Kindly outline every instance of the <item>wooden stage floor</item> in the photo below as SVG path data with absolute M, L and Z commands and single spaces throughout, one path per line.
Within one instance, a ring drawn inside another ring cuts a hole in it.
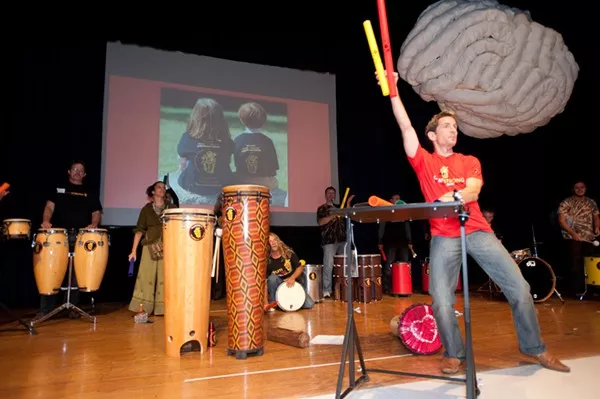
M 96 307 L 97 322 L 95 326 L 84 319 L 53 318 L 37 326 L 38 335 L 31 336 L 25 331 L 0 332 L 0 397 L 5 398 L 201 398 L 282 398 L 305 397 L 334 393 L 338 376 L 342 345 L 312 345 L 304 350 L 268 341 L 263 356 L 239 360 L 226 355 L 227 319 L 224 299 L 212 302 L 210 315 L 217 329 L 217 345 L 202 355 L 198 352 L 185 354 L 180 359 L 166 357 L 164 350 L 164 318 L 152 317 L 154 324 L 136 324 L 126 306 L 105 304 Z M 439 356 L 412 356 L 390 332 L 389 320 L 415 302 L 430 303 L 430 296 L 414 295 L 409 298 L 384 297 L 384 301 L 368 304 L 355 304 L 360 310 L 355 317 L 364 356 L 370 367 L 438 375 Z M 543 303 L 536 304 L 544 339 L 551 351 L 563 359 L 573 359 L 600 354 L 600 302 L 596 299 L 584 301 L 567 300 L 563 306 L 556 296 Z M 474 348 L 477 371 L 514 367 L 532 362 L 519 354 L 509 306 L 503 299 L 490 300 L 480 293 L 471 293 L 471 306 Z M 296 329 L 304 328 L 312 338 L 318 335 L 344 335 L 346 323 L 346 303 L 326 301 L 316 305 L 314 309 L 290 313 L 276 311 L 266 315 L 267 322 Z M 370 373 L 370 381 L 359 386 L 357 390 L 414 381 L 410 378 Z M 462 311 L 462 295 L 458 295 L 457 310 Z M 4 323 L 0 328 L 16 327 L 17 323 Z M 343 387 L 348 387 L 347 370 Z M 465 319 L 458 317 L 462 330 Z

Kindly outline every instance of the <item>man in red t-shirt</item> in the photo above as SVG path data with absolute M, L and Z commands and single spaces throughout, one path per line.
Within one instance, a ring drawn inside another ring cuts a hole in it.
M 490 226 L 484 218 L 477 202 L 483 182 L 481 166 L 477 158 L 453 152 L 457 141 L 458 127 L 453 113 L 442 112 L 434 116 L 428 124 L 425 131 L 435 150 L 432 154 L 421 147 L 418 137 L 399 96 L 394 96 L 391 100 L 393 111 L 402 133 L 404 149 L 410 163 L 417 175 L 425 201 L 455 202 L 455 192 L 459 193 L 469 213 L 465 226 L 467 251 L 501 289 L 511 306 L 520 350 L 523 354 L 537 359 L 543 366 L 556 371 L 569 372 L 569 368 L 547 352 L 541 337 L 540 330 L 529 285 L 508 252 L 495 236 Z M 465 359 L 465 351 L 454 308 L 455 293 L 462 261 L 461 252 L 460 223 L 457 218 L 435 218 L 430 220 L 431 229 L 430 260 L 430 293 L 433 299 L 432 307 L 445 351 L 440 370 L 447 374 L 456 374 Z M 396 83 L 399 77 L 395 74 Z

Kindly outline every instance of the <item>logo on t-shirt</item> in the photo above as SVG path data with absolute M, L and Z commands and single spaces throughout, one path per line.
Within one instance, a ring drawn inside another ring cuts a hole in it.
M 439 176 L 434 174 L 433 178 L 437 183 L 441 183 L 447 186 L 452 186 L 458 183 L 462 183 L 466 182 L 464 177 L 452 178 L 449 177 L 449 171 L 448 166 L 442 166 L 439 172 Z
M 249 155 L 246 160 L 246 164 L 247 170 L 248 172 L 253 174 L 257 173 L 258 169 L 258 157 L 255 155 Z
M 217 155 L 214 151 L 206 150 L 197 154 L 196 158 L 197 168 L 203 171 L 208 174 L 215 174 L 217 159 Z

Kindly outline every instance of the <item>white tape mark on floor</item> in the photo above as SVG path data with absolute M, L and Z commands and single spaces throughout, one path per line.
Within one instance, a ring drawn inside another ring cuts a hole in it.
M 184 382 L 193 382 L 225 378 L 263 374 L 305 369 L 312 368 L 335 366 L 339 366 L 340 365 L 339 361 L 334 363 L 329 363 L 312 365 L 284 368 L 264 370 L 231 374 L 220 375 L 214 376 L 194 378 L 184 380 Z M 404 357 L 413 356 L 412 354 L 405 354 L 401 355 L 398 355 L 374 358 L 369 359 L 365 359 L 365 362 L 391 359 Z M 359 360 L 356 360 L 355 363 L 359 363 Z

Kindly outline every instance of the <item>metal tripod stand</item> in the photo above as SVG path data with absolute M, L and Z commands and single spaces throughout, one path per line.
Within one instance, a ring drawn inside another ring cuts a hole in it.
M 21 318 L 17 316 L 2 302 L 0 302 L 0 308 L 2 308 L 5 312 L 9 314 L 13 320 L 17 321 L 28 331 L 30 335 L 35 335 L 38 333 L 37 332 L 33 327 L 28 324 Z M 0 330 L 0 332 L 5 331 L 16 331 L 13 329 L 2 329 L 4 330 Z
M 67 309 L 73 310 L 77 312 L 82 316 L 88 319 L 95 324 L 96 322 L 96 317 L 92 316 L 70 302 L 71 290 L 79 289 L 76 287 L 72 287 L 73 263 L 74 252 L 69 252 L 68 259 L 68 280 L 67 287 L 61 287 L 61 290 L 67 290 L 67 297 L 66 302 L 59 307 L 53 310 L 49 313 L 37 319 L 32 320 L 29 324 L 33 327 L 49 319 L 64 310 Z
M 368 372 L 422 378 L 426 378 L 465 383 L 467 399 L 475 399 L 480 393 L 477 383 L 472 343 L 469 292 L 466 243 L 466 231 L 465 224 L 469 217 L 469 213 L 458 196 L 456 202 L 410 204 L 376 207 L 367 207 L 336 210 L 335 213 L 345 217 L 347 237 L 343 275 L 347 282 L 347 322 L 338 377 L 335 398 L 340 399 L 345 397 L 362 382 L 369 382 Z M 466 374 L 465 378 L 439 376 L 392 370 L 368 368 L 364 359 L 354 317 L 352 298 L 352 276 L 358 276 L 358 266 L 352 255 L 352 248 L 354 241 L 352 223 L 353 219 L 361 223 L 387 221 L 429 219 L 443 217 L 457 217 L 460 224 L 464 302 L 465 337 L 466 355 Z M 349 386 L 343 390 L 344 374 L 348 370 Z M 357 377 L 355 361 L 358 359 L 360 376 Z

